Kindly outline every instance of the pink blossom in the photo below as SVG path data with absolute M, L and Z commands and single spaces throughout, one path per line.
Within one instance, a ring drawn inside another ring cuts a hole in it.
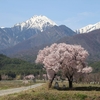
M 90 67 L 86 67 L 82 69 L 82 73 L 88 73 L 92 72 L 93 69 Z
M 48 46 L 42 50 L 40 50 L 37 56 L 36 63 L 42 63 L 46 69 L 48 73 L 48 70 L 52 70 L 56 73 L 60 70 L 64 71 L 67 75 L 67 73 L 71 74 L 75 73 L 75 71 L 79 72 L 88 73 L 92 71 L 92 68 L 90 67 L 86 67 L 85 63 L 84 63 L 86 59 L 89 54 L 88 53 L 84 48 L 79 45 L 71 45 L 63 43 L 60 43 L 58 44 L 55 43 L 53 44 L 49 47 Z M 50 77 L 50 75 L 47 76 Z

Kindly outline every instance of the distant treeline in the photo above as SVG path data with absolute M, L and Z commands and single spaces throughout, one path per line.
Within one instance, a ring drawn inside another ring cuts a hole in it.
M 43 66 L 41 65 L 36 65 L 34 62 L 33 64 L 29 62 L 21 60 L 21 59 L 14 58 L 10 58 L 2 54 L 0 54 L 0 75 L 7 75 L 13 78 L 15 78 L 17 74 L 18 75 L 28 75 L 29 74 L 40 75 L 44 73 L 46 73 L 42 70 Z

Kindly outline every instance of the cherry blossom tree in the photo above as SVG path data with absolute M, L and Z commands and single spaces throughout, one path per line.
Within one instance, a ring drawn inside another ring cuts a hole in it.
M 72 88 L 73 77 L 76 72 L 89 73 L 92 71 L 92 68 L 87 66 L 87 64 L 85 62 L 86 59 L 89 54 L 88 53 L 84 48 L 79 45 L 71 45 L 63 43 L 60 43 L 58 44 L 55 43 L 53 44 L 49 47 L 48 46 L 46 47 L 42 50 L 40 50 L 37 56 L 36 63 L 39 63 L 43 64 L 45 69 L 46 69 L 48 78 L 50 82 L 49 83 L 49 88 L 51 87 L 53 80 L 55 77 L 55 76 L 59 70 L 61 70 L 63 74 L 63 75 L 67 77 L 69 82 L 69 88 Z

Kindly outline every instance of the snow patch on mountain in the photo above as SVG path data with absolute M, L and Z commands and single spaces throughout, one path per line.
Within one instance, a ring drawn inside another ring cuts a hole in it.
M 6 28 L 4 27 L 0 27 L 0 28 L 4 29 L 2 28 Z
M 86 33 L 90 32 L 94 30 L 100 29 L 100 22 L 99 22 L 95 24 L 91 24 L 84 27 L 76 30 L 77 33 Z
M 29 29 L 32 28 L 40 30 L 41 32 L 45 30 L 47 27 L 51 27 L 55 25 L 57 25 L 57 24 L 45 16 L 39 15 L 41 16 L 34 15 L 36 16 L 34 16 L 28 20 L 24 22 L 17 24 L 14 25 L 14 27 L 16 27 L 20 28 L 21 31 L 25 29 Z

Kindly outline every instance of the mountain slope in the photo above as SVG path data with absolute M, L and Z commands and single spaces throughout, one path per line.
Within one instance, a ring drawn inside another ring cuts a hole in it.
M 96 30 L 89 33 L 85 34 L 78 34 L 71 36 L 67 36 L 63 37 L 57 41 L 55 42 L 58 43 L 63 43 L 72 44 L 76 45 L 74 44 L 80 45 L 86 49 L 89 53 L 88 61 L 99 61 L 100 59 L 100 30 Z M 40 49 L 42 49 L 47 46 L 47 44 L 42 45 L 36 46 L 30 49 L 24 51 L 18 52 L 14 55 L 12 56 L 15 57 L 20 58 L 25 60 L 33 62 L 36 58 L 37 54 Z M 48 44 L 48 47 L 50 45 L 52 44 Z
M 86 49 L 89 53 L 90 54 L 89 59 L 94 60 L 99 60 L 100 58 L 100 29 L 93 31 L 86 34 L 78 34 L 71 37 L 65 37 L 59 40 L 58 43 L 63 42 L 70 44 L 76 44 L 80 45 Z
M 25 50 L 31 49 L 35 47 L 38 47 L 42 45 L 46 45 L 45 46 L 53 43 L 66 36 L 71 36 L 76 34 L 76 33 L 67 27 L 63 25 L 59 26 L 55 26 L 50 28 L 49 29 L 42 32 L 40 33 L 42 34 L 36 34 L 27 40 L 20 43 L 12 47 L 8 48 L 4 50 L 1 50 L 0 53 L 7 54 L 5 55 L 10 55 L 15 54 L 22 51 L 27 51 Z

